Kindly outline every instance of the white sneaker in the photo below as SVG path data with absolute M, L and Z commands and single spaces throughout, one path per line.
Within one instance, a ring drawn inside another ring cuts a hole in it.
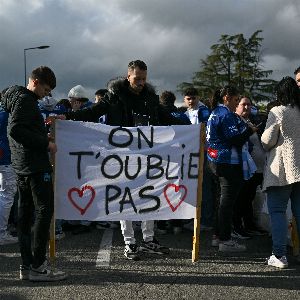
M 29 273 L 29 280 L 32 281 L 39 281 L 43 282 L 52 281 L 58 281 L 63 280 L 67 278 L 67 274 L 65 272 L 57 270 L 53 270 L 52 271 L 51 266 L 48 265 L 48 261 L 46 259 L 43 264 L 37 268 L 34 268 L 32 267 Z
M 23 280 L 29 280 L 30 266 L 20 265 L 20 279 Z
M 230 240 L 226 241 L 220 241 L 219 244 L 219 251 L 222 252 L 241 252 L 246 251 L 246 246 L 244 245 L 239 244 L 235 241 L 233 240 Z
M 281 269 L 289 267 L 288 266 L 288 264 L 286 256 L 282 256 L 281 258 L 277 258 L 275 255 L 271 255 L 267 260 L 267 264 L 270 266 L 276 267 Z
M 135 261 L 140 260 L 139 251 L 139 247 L 135 244 L 127 244 L 126 246 L 125 244 L 124 253 L 125 257 L 130 260 L 134 260 Z
M 3 245 L 14 244 L 18 242 L 18 238 L 16 237 L 14 237 L 7 232 L 5 232 L 0 238 L 0 245 Z

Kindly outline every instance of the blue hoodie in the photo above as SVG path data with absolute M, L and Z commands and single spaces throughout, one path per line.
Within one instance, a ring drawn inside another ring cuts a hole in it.
M 206 137 L 208 145 L 207 154 L 208 160 L 212 161 L 216 163 L 238 164 L 242 164 L 242 147 L 248 139 L 253 133 L 251 128 L 236 114 L 230 111 L 226 106 L 222 105 L 218 105 L 212 112 L 207 122 Z
M 11 156 L 8 139 L 7 136 L 8 113 L 0 106 L 0 165 L 7 165 L 11 164 Z

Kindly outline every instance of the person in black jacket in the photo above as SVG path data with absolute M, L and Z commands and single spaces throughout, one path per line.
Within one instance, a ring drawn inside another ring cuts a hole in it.
M 66 278 L 66 273 L 59 271 L 51 271 L 46 259 L 46 250 L 49 233 L 50 224 L 53 213 L 54 200 L 53 196 L 52 171 L 48 153 L 53 154 L 56 152 L 56 145 L 48 139 L 43 117 L 38 106 L 38 100 L 48 95 L 56 85 L 56 79 L 52 70 L 44 65 L 32 71 L 27 88 L 20 86 L 13 86 L 9 88 L 3 93 L 1 101 L 4 108 L 9 114 L 8 127 L 8 135 L 11 152 L 12 165 L 17 175 L 17 180 L 19 195 L 18 220 L 18 236 L 22 261 L 20 268 L 20 280 L 28 279 L 32 281 L 56 281 Z M 33 217 L 33 207 L 35 211 L 34 237 L 32 250 L 31 231 L 31 225 Z
M 125 126 L 130 127 L 144 125 L 152 125 L 189 124 L 191 123 L 188 121 L 183 121 L 171 115 L 159 102 L 159 96 L 156 95 L 154 87 L 150 84 L 146 82 L 147 76 L 147 66 L 143 61 L 138 60 L 130 62 L 128 66 L 128 73 L 127 78 L 118 78 L 111 80 L 108 84 L 108 91 L 102 101 L 88 108 L 75 112 L 67 112 L 64 117 L 72 120 L 83 121 L 98 122 L 100 116 L 106 114 L 106 124 L 114 126 Z
M 79 111 L 66 113 L 61 119 L 67 119 L 85 121 L 98 122 L 100 116 L 106 114 L 106 124 L 116 126 L 124 126 L 128 127 L 154 125 L 187 124 L 191 123 L 188 121 L 183 121 L 167 112 L 159 102 L 159 97 L 155 92 L 154 87 L 147 82 L 147 66 L 142 60 L 136 60 L 129 63 L 128 68 L 127 78 L 118 78 L 110 81 L 108 85 L 108 91 L 102 100 L 93 106 Z M 123 220 L 121 223 L 121 229 L 124 237 L 125 245 L 124 255 L 129 259 L 136 260 L 140 259 L 139 252 L 158 253 L 156 254 L 169 253 L 169 249 L 160 245 L 158 241 L 154 238 L 154 221 L 144 221 L 141 225 L 143 236 L 143 241 L 139 248 L 136 244 L 132 222 Z

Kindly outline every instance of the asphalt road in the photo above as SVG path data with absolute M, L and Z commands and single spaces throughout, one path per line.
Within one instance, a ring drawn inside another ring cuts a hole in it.
M 166 300 L 185 299 L 300 299 L 300 267 L 293 256 L 288 257 L 290 265 L 288 269 L 278 270 L 264 264 L 264 258 L 271 254 L 271 241 L 269 237 L 257 237 L 245 242 L 248 248 L 247 252 L 239 254 L 227 255 L 221 254 L 214 248 L 210 246 L 211 232 L 201 232 L 200 249 L 200 260 L 196 263 L 191 262 L 192 233 L 187 230 L 177 235 L 170 234 L 157 236 L 161 243 L 170 247 L 171 251 L 170 255 L 144 255 L 140 261 L 128 261 L 123 255 L 123 242 L 120 230 L 99 230 L 94 228 L 92 232 L 75 236 L 70 233 L 62 240 L 57 243 L 57 256 L 56 263 L 58 267 L 67 271 L 69 275 L 68 279 L 62 282 L 42 283 L 34 283 L 27 281 L 20 281 L 18 272 L 20 257 L 17 245 L 0 246 L 0 299 L 18 300 L 23 299 L 86 299 L 162 299 Z M 138 233 L 137 238 L 142 238 Z

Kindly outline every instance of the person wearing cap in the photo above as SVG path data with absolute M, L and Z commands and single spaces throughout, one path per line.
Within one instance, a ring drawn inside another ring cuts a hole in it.
M 71 105 L 72 109 L 72 111 L 76 111 L 92 105 L 92 101 L 91 103 L 88 98 L 87 93 L 84 87 L 80 85 L 77 85 L 72 88 L 71 89 L 68 94 L 69 101 Z
M 70 90 L 68 94 L 69 101 L 71 106 L 71 111 L 74 112 L 78 111 L 84 108 L 91 106 L 93 103 L 89 101 L 86 89 L 81 85 L 77 85 L 70 89 Z M 91 228 L 90 229 L 91 222 L 86 220 L 82 221 L 70 221 L 69 223 L 74 226 L 74 230 L 73 228 L 72 233 L 76 235 L 78 234 L 90 232 Z

